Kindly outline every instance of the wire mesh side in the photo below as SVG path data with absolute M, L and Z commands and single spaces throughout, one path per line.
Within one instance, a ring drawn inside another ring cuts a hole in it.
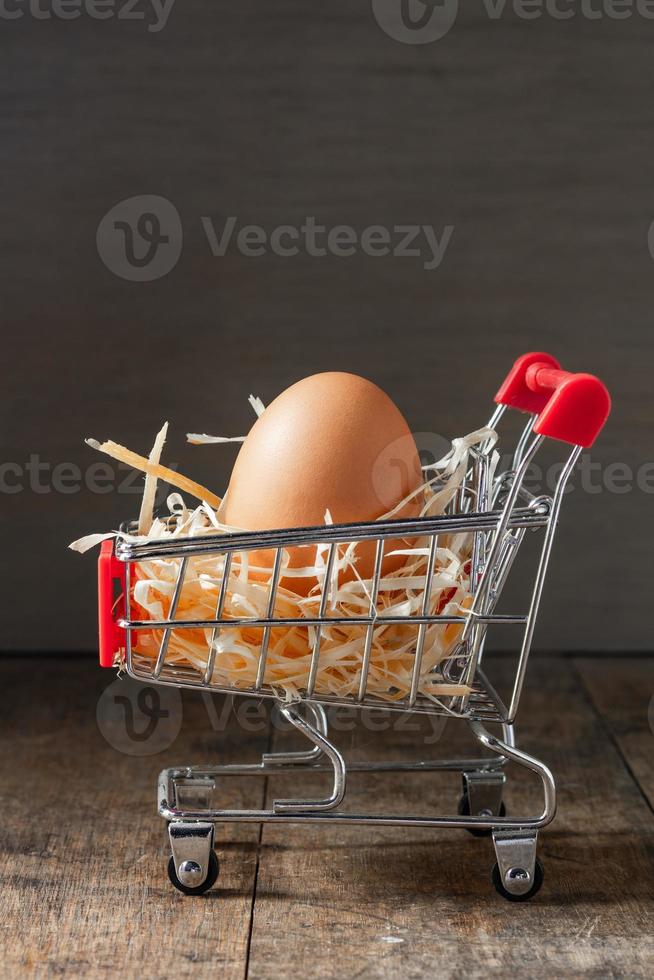
M 526 424 L 512 459 L 512 469 L 491 482 L 490 444 L 471 454 L 471 465 L 460 488 L 443 517 L 362 525 L 341 525 L 287 532 L 266 532 L 170 542 L 123 546 L 118 553 L 128 564 L 159 557 L 179 561 L 179 569 L 167 615 L 160 620 L 138 620 L 132 615 L 122 622 L 128 634 L 127 663 L 130 672 L 165 684 L 279 698 L 281 692 L 266 674 L 273 628 L 296 627 L 307 630 L 309 655 L 308 677 L 298 696 L 309 702 L 476 716 L 504 720 L 515 716 L 564 486 L 579 453 L 573 452 L 564 468 L 554 500 L 529 495 L 523 487 L 525 474 L 543 439 L 531 436 L 531 424 Z M 428 542 L 422 595 L 417 615 L 385 616 L 377 607 L 387 540 L 414 535 Z M 280 616 L 277 600 L 285 548 L 320 545 L 327 550 L 323 587 L 316 616 Z M 471 534 L 469 585 L 471 607 L 455 615 L 430 614 L 430 601 L 440 535 Z M 365 541 L 375 543 L 374 567 L 370 581 L 367 613 L 340 617 L 328 608 L 338 547 Z M 417 632 L 408 692 L 388 692 L 391 702 L 370 687 L 371 665 L 376 630 L 391 625 L 411 625 Z M 274 551 L 265 616 L 225 616 L 225 604 L 235 555 L 264 548 Z M 326 694 L 319 683 L 326 630 L 339 625 L 361 627 L 360 665 L 353 694 L 342 697 Z M 516 625 L 523 628 L 519 659 L 508 709 L 481 678 L 478 668 L 488 629 L 494 625 Z M 546 529 L 529 610 L 524 614 L 501 615 L 496 612 L 497 603 L 527 529 Z M 214 554 L 223 556 L 224 564 L 214 615 L 206 619 L 176 619 L 190 561 Z M 217 677 L 219 644 L 226 630 L 249 627 L 262 630 L 255 682 L 246 685 L 222 684 Z M 428 678 L 453 687 L 466 686 L 468 694 L 429 696 L 422 666 L 430 630 L 457 626 L 462 632 L 446 663 L 430 669 Z M 171 634 L 190 629 L 207 631 L 207 661 L 202 671 L 169 658 Z M 135 649 L 132 637 L 141 630 L 162 631 L 155 661 Z

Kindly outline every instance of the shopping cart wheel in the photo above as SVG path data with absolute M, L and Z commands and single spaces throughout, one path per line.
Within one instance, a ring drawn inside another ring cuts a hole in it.
M 208 867 L 206 876 L 200 884 L 194 885 L 183 883 L 178 876 L 178 869 L 176 868 L 175 859 L 171 856 L 168 863 L 168 875 L 171 882 L 178 890 L 187 895 L 201 895 L 210 889 L 216 882 L 219 871 L 219 862 L 215 853 L 212 849 L 209 854 Z M 192 861 L 185 861 L 179 871 L 184 874 L 188 881 L 191 881 L 194 875 L 200 877 L 203 871 L 200 865 Z
M 510 890 L 505 886 L 498 863 L 494 864 L 491 874 L 491 880 L 498 894 L 510 902 L 522 902 L 530 900 L 540 889 L 543 883 L 544 873 L 542 864 L 536 858 L 534 865 L 531 885 L 527 890 L 518 892 Z M 522 868 L 512 868 L 507 873 L 508 877 L 507 884 L 514 882 L 519 886 L 529 874 Z
M 459 801 L 458 808 L 458 814 L 464 816 L 471 816 L 470 803 L 468 794 L 464 792 Z M 489 828 L 487 829 L 471 827 L 467 827 L 468 832 L 475 837 L 489 837 L 493 831 Z M 506 816 L 506 806 L 502 800 L 497 814 L 480 812 L 474 815 L 481 816 L 479 815 L 498 816 L 502 817 Z
M 213 849 L 214 841 L 214 827 L 211 822 L 174 820 L 168 824 L 168 833 L 172 854 L 168 867 L 169 878 L 176 888 L 187 895 L 201 895 L 214 885 L 218 875 L 218 860 Z

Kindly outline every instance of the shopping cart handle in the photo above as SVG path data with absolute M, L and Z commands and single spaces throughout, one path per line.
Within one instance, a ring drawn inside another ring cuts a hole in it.
M 115 660 L 115 655 L 126 646 L 126 631 L 117 624 L 116 619 L 124 616 L 125 565 L 114 556 L 114 541 L 108 540 L 103 542 L 98 560 L 98 611 L 99 633 L 99 661 L 101 667 L 113 667 Z M 114 594 L 114 581 L 119 581 L 122 593 L 116 601 Z
M 540 352 L 532 352 L 519 357 L 495 397 L 497 403 L 518 409 L 538 416 L 533 428 L 535 433 L 583 447 L 591 446 L 607 420 L 611 407 L 610 396 L 604 384 L 595 376 L 583 373 L 572 373 L 561 370 L 559 362 L 550 355 Z

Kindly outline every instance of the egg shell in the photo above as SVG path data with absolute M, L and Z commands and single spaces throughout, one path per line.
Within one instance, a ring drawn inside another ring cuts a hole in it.
M 301 380 L 284 391 L 266 409 L 253 426 L 237 456 L 220 519 L 232 527 L 251 531 L 324 525 L 327 510 L 335 523 L 372 521 L 388 513 L 422 482 L 419 454 L 407 422 L 392 400 L 374 383 L 353 374 L 327 371 Z M 374 569 L 375 541 L 361 543 L 356 550 L 358 575 L 369 579 Z M 301 568 L 315 564 L 315 547 L 289 548 L 291 568 Z M 316 576 L 296 577 L 286 575 L 280 584 L 304 595 L 317 583 Z M 275 555 L 261 551 L 251 554 L 251 563 L 269 568 Z M 416 517 L 420 508 L 417 500 L 405 505 L 394 517 Z M 406 562 L 403 556 L 392 556 L 384 559 L 383 570 L 385 574 Z M 406 541 L 386 541 L 385 551 L 408 546 Z

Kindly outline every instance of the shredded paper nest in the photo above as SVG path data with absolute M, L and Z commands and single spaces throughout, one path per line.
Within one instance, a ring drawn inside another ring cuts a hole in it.
M 387 543 L 388 553 L 401 557 L 401 566 L 381 575 L 376 604 L 366 693 L 389 703 L 404 698 L 410 692 L 419 625 L 409 622 L 398 624 L 383 623 L 383 616 L 422 616 L 430 538 L 412 537 L 405 548 L 395 539 Z M 148 459 L 110 442 L 101 444 L 88 439 L 90 445 L 147 473 L 136 536 L 117 532 L 89 535 L 70 546 L 82 553 L 108 537 L 119 536 L 135 542 L 162 541 L 209 535 L 220 536 L 238 530 L 220 522 L 221 498 L 160 463 L 167 430 L 167 423 L 158 435 Z M 290 569 L 288 552 L 282 552 L 282 584 L 278 586 L 272 618 L 318 618 L 324 590 L 328 589 L 326 616 L 347 618 L 370 616 L 372 581 L 358 574 L 355 544 L 338 545 L 329 584 L 326 579 L 329 544 L 317 545 L 314 566 Z M 180 629 L 171 631 L 165 663 L 205 671 L 211 648 L 215 650 L 212 685 L 237 689 L 251 688 L 257 679 L 263 634 L 261 626 L 238 625 L 212 629 Z M 358 694 L 367 626 L 329 623 L 321 626 L 321 644 L 314 693 L 344 698 Z M 295 700 L 306 689 L 318 626 L 271 626 L 264 679 L 282 699 Z M 465 615 L 471 603 L 470 580 L 472 534 L 464 533 L 439 536 L 427 615 Z M 425 484 L 378 520 L 392 519 L 410 499 L 419 499 L 421 517 L 442 515 L 465 480 L 471 449 L 496 437 L 492 431 L 484 428 L 453 442 L 450 452 L 440 461 L 425 468 Z M 130 607 L 132 619 L 159 621 L 168 618 L 181 560 L 168 557 L 143 560 L 132 564 Z M 233 553 L 221 619 L 266 619 L 269 614 L 271 568 L 252 563 L 253 555 L 245 551 Z M 190 557 L 175 616 L 177 620 L 214 620 L 226 564 L 224 553 Z M 468 693 L 467 687 L 446 682 L 442 668 L 457 653 L 462 630 L 461 624 L 434 624 L 426 627 L 418 691 L 430 699 Z M 158 478 L 166 481 L 202 502 L 191 509 L 178 491 L 168 496 L 166 517 L 152 516 Z M 133 652 L 154 660 L 158 653 L 163 631 L 142 629 L 132 632 Z M 291 589 L 293 577 L 316 576 L 316 584 L 308 595 L 300 595 Z M 192 434 L 188 441 L 199 443 L 238 441 Z M 250 398 L 257 415 L 264 410 L 259 400 Z

